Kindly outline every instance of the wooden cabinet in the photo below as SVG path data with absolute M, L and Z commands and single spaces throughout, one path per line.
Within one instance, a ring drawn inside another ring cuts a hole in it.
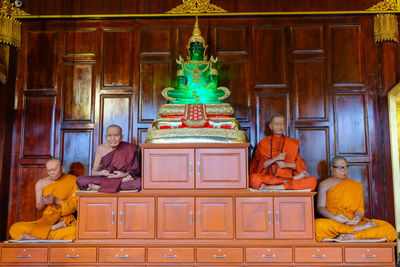
M 205 238 L 209 239 L 224 238 L 233 238 L 233 215 L 232 198 L 228 197 L 226 198 L 218 197 L 212 198 L 202 197 L 194 198 L 188 197 L 176 198 L 158 197 L 157 238 Z
M 246 261 L 249 262 L 259 263 L 263 262 L 282 263 L 288 263 L 293 261 L 292 256 L 292 248 L 284 247 L 266 247 L 264 248 L 247 248 L 246 251 Z
M 72 248 L 50 248 L 50 257 L 49 261 L 53 263 L 96 263 L 97 258 L 96 253 L 96 248 L 94 247 L 88 247 L 90 248 L 85 247 L 81 248 L 82 247 L 74 247 Z
M 79 201 L 79 205 L 78 214 L 79 218 L 78 223 L 78 239 L 97 239 L 126 238 L 154 238 L 154 197 L 133 198 L 125 198 L 109 197 L 105 198 L 95 197 L 82 197 Z
M 99 262 L 112 263 L 120 263 L 145 262 L 145 248 L 131 248 L 127 247 L 121 248 L 108 248 L 102 247 L 100 248 L 99 249 Z
M 337 263 L 342 262 L 342 248 L 334 247 L 296 247 L 295 250 L 295 261 L 298 262 L 317 263 L 328 262 L 332 263 L 337 262 Z
M 345 261 L 351 263 L 364 263 L 368 262 L 381 263 L 385 263 L 392 262 L 394 258 L 393 251 L 391 248 L 365 247 L 361 248 L 353 247 L 351 248 L 345 248 Z
M 141 144 L 144 164 L 142 172 L 144 189 L 165 189 L 188 188 L 247 188 L 247 149 L 249 144 L 146 144 Z
M 307 197 L 238 197 L 236 200 L 236 237 L 244 239 L 290 239 L 294 238 L 299 239 L 313 239 L 313 208 L 311 198 Z
M 47 248 L 37 248 L 21 247 L 19 248 L 2 248 L 1 253 L 1 262 L 8 263 L 42 263 L 47 262 L 47 255 L 48 251 Z

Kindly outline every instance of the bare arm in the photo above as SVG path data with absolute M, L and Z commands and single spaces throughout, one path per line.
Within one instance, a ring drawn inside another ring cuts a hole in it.
M 284 152 L 277 155 L 277 156 L 273 158 L 266 161 L 265 162 L 263 167 L 264 169 L 270 166 L 276 162 L 282 161 L 284 160 L 286 156 L 286 152 Z
M 331 187 L 321 184 L 318 189 L 317 202 L 317 210 L 320 214 L 321 215 L 326 218 L 331 219 L 340 223 L 346 223 L 350 220 L 345 216 L 341 214 L 335 215 L 334 216 L 331 212 L 330 213 L 326 207 L 326 198 L 327 192 Z
M 44 186 L 43 180 L 40 180 L 36 183 L 35 188 L 36 204 L 36 208 L 39 210 L 43 210 L 46 206 L 46 205 L 43 199 L 42 192 L 43 189 L 45 185 Z
M 98 147 L 98 148 L 95 155 L 95 158 L 93 166 L 91 175 L 96 176 L 107 176 L 111 174 L 106 170 L 102 170 L 101 167 L 100 163 L 102 158 L 107 153 L 102 145 Z

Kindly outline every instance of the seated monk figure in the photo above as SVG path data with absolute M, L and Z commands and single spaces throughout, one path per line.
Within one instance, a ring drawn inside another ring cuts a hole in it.
M 272 116 L 269 126 L 273 134 L 261 140 L 257 146 L 255 153 L 250 166 L 250 187 L 254 189 L 261 190 L 265 189 L 272 190 L 294 190 L 309 189 L 314 190 L 317 184 L 317 179 L 306 172 L 306 166 L 299 153 L 299 141 L 290 137 L 284 136 L 283 132 L 285 127 L 285 118 L 281 114 Z
M 60 160 L 56 158 L 54 158 L 47 161 L 46 166 L 48 176 L 39 180 L 35 185 L 36 201 L 36 207 L 39 211 L 44 209 L 42 218 L 32 222 L 18 222 L 13 224 L 9 231 L 11 238 L 15 240 L 56 239 L 74 240 L 76 237 L 76 220 L 73 214 L 77 208 L 77 197 L 74 192 L 78 190 L 76 183 L 76 176 L 62 173 L 64 169 Z
M 82 190 L 87 190 L 111 193 L 117 192 L 120 190 L 139 190 L 141 186 L 140 169 L 135 146 L 129 143 L 121 141 L 123 137 L 121 127 L 117 125 L 110 125 L 106 130 L 106 136 L 105 134 L 106 143 L 99 146 L 96 152 L 95 159 L 92 170 L 92 176 L 79 176 L 77 180 L 78 187 Z
M 335 157 L 332 161 L 331 169 L 333 176 L 321 182 L 318 187 L 317 204 L 317 209 L 321 216 L 326 218 L 315 219 L 316 239 L 319 243 L 326 238 L 331 239 L 345 240 L 364 239 L 379 239 L 386 238 L 388 242 L 396 239 L 396 232 L 393 226 L 384 221 L 373 219 L 371 220 L 364 217 L 363 185 L 359 182 L 353 180 L 347 177 L 348 173 L 348 161 L 343 157 Z

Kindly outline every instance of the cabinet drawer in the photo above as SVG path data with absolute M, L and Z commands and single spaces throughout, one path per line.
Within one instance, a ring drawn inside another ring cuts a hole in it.
M 388 247 L 387 248 L 383 248 L 379 247 L 371 248 L 366 247 L 364 248 L 345 248 L 345 261 L 348 262 L 366 262 L 364 263 L 371 262 L 371 263 L 378 262 L 393 262 L 393 249 Z
M 194 258 L 194 248 L 148 248 L 148 262 L 160 262 L 164 263 L 175 262 L 193 262 Z
M 14 262 L 18 263 L 29 262 L 47 262 L 47 248 L 2 248 L 1 252 L 1 256 L 2 262 Z
M 243 262 L 243 249 L 241 248 L 198 248 L 197 251 L 197 262 Z
M 292 248 L 246 248 L 246 262 L 292 262 Z
M 96 248 L 50 248 L 50 262 L 78 262 L 82 263 L 85 262 L 89 263 L 92 262 L 96 262 Z
M 145 248 L 99 248 L 99 261 L 102 262 L 144 262 L 145 260 Z
M 323 247 L 317 248 L 313 247 L 307 248 L 309 247 L 305 248 L 295 248 L 295 261 L 298 262 L 342 262 L 342 248 L 338 247 Z

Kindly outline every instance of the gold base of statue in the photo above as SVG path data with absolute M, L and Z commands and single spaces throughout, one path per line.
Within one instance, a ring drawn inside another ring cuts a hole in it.
M 240 130 L 233 129 L 199 128 L 173 128 L 171 129 L 155 129 L 147 131 L 146 139 L 145 143 L 246 143 L 246 138 L 244 132 Z

